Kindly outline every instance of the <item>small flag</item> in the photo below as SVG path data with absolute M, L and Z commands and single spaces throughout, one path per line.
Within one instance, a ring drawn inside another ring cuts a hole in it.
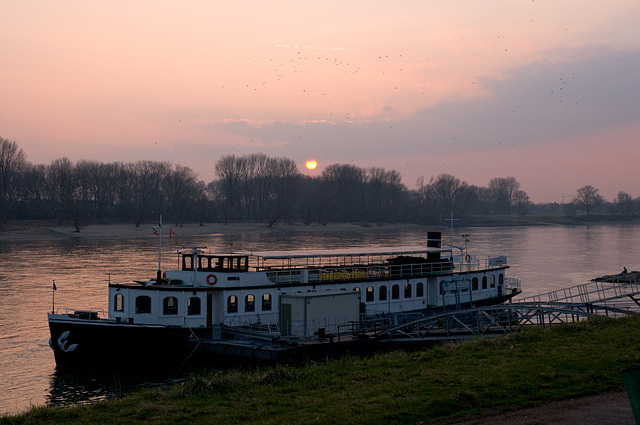
M 56 291 L 57 291 L 57 287 L 56 286 L 55 281 L 53 281 L 53 290 Z
M 158 235 L 158 234 L 155 228 L 153 230 L 154 235 Z
M 172 232 L 174 231 L 170 229 L 170 231 L 169 236 L 171 237 L 176 233 Z

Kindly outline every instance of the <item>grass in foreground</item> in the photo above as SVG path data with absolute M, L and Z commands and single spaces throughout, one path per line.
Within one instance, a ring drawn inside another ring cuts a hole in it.
M 640 316 L 619 319 L 594 318 L 588 322 L 545 330 L 535 329 L 494 339 L 485 338 L 413 352 L 396 351 L 365 358 L 346 358 L 324 364 L 310 364 L 303 366 L 278 366 L 253 370 L 232 370 L 192 376 L 181 384 L 161 389 L 142 390 L 125 398 L 76 407 L 38 407 L 18 416 L 0 418 L 1 424 L 70 423 L 133 424 L 139 423 L 294 424 L 328 423 L 335 424 L 412 424 L 458 418 L 536 405 L 549 400 L 569 398 L 623 388 L 621 369 L 640 361 Z

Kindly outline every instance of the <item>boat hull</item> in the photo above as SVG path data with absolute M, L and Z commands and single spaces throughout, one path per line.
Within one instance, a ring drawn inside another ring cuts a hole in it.
M 56 314 L 49 314 L 50 344 L 53 350 L 57 367 L 61 368 L 78 367 L 100 364 L 111 366 L 122 364 L 132 364 L 149 365 L 159 363 L 180 365 L 188 357 L 187 340 L 192 332 L 187 328 L 139 324 L 119 323 L 103 319 L 84 319 Z

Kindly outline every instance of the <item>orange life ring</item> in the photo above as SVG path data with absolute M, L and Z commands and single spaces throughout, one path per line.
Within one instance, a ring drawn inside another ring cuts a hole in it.
M 465 259 L 468 263 L 469 261 L 470 263 L 471 257 L 470 255 L 466 255 L 465 258 Z
M 211 274 L 207 276 L 206 281 L 209 285 L 215 285 L 217 282 L 217 277 L 213 274 Z

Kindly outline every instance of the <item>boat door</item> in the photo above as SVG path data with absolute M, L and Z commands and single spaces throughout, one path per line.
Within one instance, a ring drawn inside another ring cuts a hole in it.
M 207 291 L 206 300 L 207 298 L 206 307 L 206 326 L 209 327 L 215 324 L 219 324 L 223 322 L 224 318 L 224 307 L 223 303 L 224 297 L 224 293 L 220 291 Z
M 280 321 L 279 325 L 281 334 L 284 335 L 290 335 L 292 326 L 292 308 L 291 304 L 281 303 L 280 308 Z
M 212 290 L 207 292 L 206 301 L 206 325 L 207 327 L 211 327 L 213 322 L 213 294 Z

